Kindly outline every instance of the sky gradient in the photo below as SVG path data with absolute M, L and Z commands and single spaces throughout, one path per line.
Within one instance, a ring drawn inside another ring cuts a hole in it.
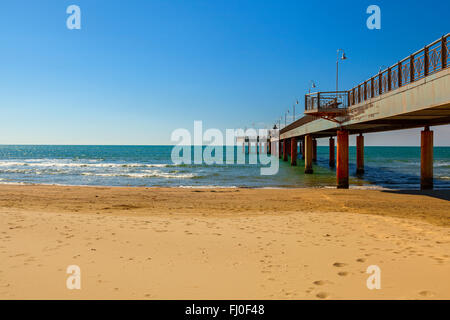
M 318 90 L 334 90 L 336 54 L 338 48 L 344 48 L 349 59 L 341 64 L 340 89 L 348 89 L 377 73 L 381 66 L 389 66 L 450 31 L 448 16 L 450 1 L 333 1 L 157 0 L 142 1 L 98 0 L 51 0 L 37 1 L 9 0 L 1 3 L 0 24 L 1 51 L 0 105 L 3 123 L 0 127 L 0 144 L 118 144 L 137 145 L 170 144 L 170 133 L 177 128 L 193 129 L 193 120 L 202 120 L 204 128 L 241 128 L 255 124 L 273 125 L 298 98 L 297 118 L 303 107 L 303 96 L 308 89 L 310 80 L 315 80 Z M 420 145 L 419 129 L 366 135 L 366 145 Z M 369 30 L 366 26 L 366 8 L 373 3 L 381 7 L 381 30 Z M 66 9 L 71 3 L 81 7 L 81 30 L 69 30 L 66 26 Z M 435 145 L 450 145 L 450 126 L 435 127 Z

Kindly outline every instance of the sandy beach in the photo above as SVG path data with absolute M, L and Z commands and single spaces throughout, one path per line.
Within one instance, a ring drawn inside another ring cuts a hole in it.
M 436 191 L 427 193 L 380 190 L 292 189 L 233 189 L 83 187 L 2 185 L 0 189 L 0 299 L 430 299 L 450 299 L 450 191 Z M 81 270 L 81 290 L 67 290 L 66 284 L 68 265 L 78 265 Z M 381 270 L 381 289 L 368 290 L 366 268 L 376 264 Z

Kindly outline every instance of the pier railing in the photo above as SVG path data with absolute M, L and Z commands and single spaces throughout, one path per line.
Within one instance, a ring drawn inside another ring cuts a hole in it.
M 305 96 L 305 111 L 321 111 L 323 110 L 347 108 L 349 99 L 348 98 L 348 91 L 335 91 L 333 92 L 318 92 L 307 94 Z
M 447 68 L 450 64 L 448 57 L 450 53 L 449 41 L 450 33 L 426 46 L 422 49 L 414 53 L 388 68 L 379 72 L 379 73 L 348 91 L 348 106 L 357 104 L 408 84 L 421 79 L 427 76 Z

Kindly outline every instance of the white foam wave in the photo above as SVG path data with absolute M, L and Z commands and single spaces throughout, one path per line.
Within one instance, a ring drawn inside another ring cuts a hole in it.
M 22 166 L 39 167 L 96 167 L 100 168 L 109 167 L 144 167 L 151 168 L 149 167 L 161 168 L 169 166 L 169 164 L 156 164 L 134 163 L 103 163 L 81 162 L 74 162 L 52 161 L 42 161 L 31 159 L 33 160 L 15 161 L 0 161 L 0 167 Z
M 192 173 L 174 173 L 164 172 L 157 170 L 143 170 L 146 172 L 136 173 L 99 173 L 85 172 L 81 175 L 89 176 L 93 176 L 114 177 L 123 177 L 140 178 L 144 178 L 159 177 L 164 178 L 185 179 L 194 178 L 196 175 Z
M 19 182 L 12 182 L 0 181 L 0 185 L 28 185 L 31 183 Z
M 446 167 L 450 166 L 450 162 L 442 162 L 436 161 L 433 166 L 436 167 Z
M 178 188 L 195 189 L 230 189 L 239 188 L 236 186 L 228 186 L 210 185 L 201 185 L 197 186 L 189 185 L 187 186 L 178 186 Z

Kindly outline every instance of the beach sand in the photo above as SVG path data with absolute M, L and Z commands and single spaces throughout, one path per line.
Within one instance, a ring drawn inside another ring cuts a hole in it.
M 217 189 L 81 187 L 0 185 L 0 299 L 431 299 L 450 299 L 450 191 L 439 191 L 424 193 L 380 190 L 292 189 Z M 67 268 L 71 264 L 81 268 L 81 290 L 66 289 Z M 381 269 L 381 289 L 368 290 L 366 268 L 375 264 Z

